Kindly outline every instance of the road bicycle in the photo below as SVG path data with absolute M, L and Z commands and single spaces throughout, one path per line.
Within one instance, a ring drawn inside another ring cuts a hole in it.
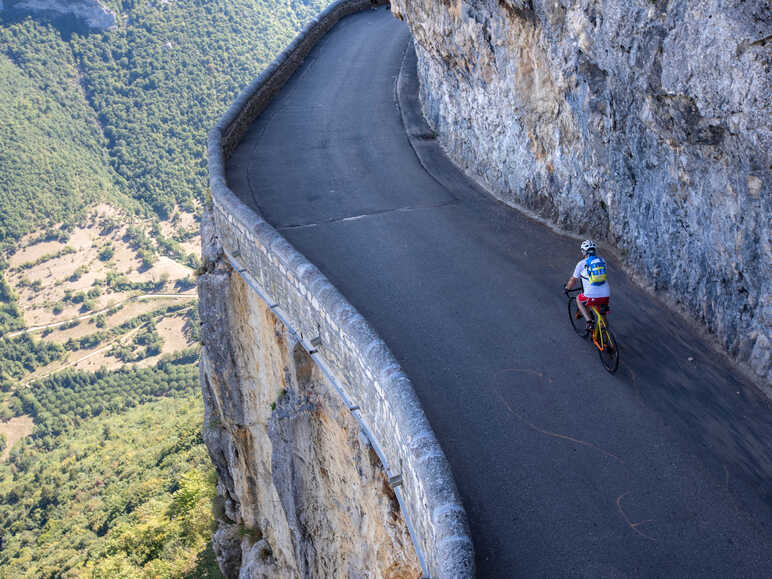
M 580 311 L 576 302 L 576 297 L 582 288 L 577 288 L 570 290 L 564 288 L 564 292 L 568 299 L 568 313 L 573 328 L 577 335 L 584 338 L 591 334 L 593 343 L 597 350 L 604 368 L 610 373 L 614 373 L 617 369 L 619 364 L 619 345 L 610 327 L 606 316 L 608 312 L 608 306 L 604 305 L 586 306 L 593 319 L 591 330 L 586 327 L 585 320 Z

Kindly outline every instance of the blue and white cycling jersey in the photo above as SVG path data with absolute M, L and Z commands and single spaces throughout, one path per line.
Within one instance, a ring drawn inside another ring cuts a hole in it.
M 589 280 L 586 268 L 586 258 L 578 262 L 574 271 L 573 277 L 581 279 L 583 288 L 583 296 L 590 298 L 597 298 L 610 297 L 610 286 L 608 281 L 600 285 L 592 285 Z

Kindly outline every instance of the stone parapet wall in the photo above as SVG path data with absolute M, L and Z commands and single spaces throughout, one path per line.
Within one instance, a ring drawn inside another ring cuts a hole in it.
M 297 68 L 314 45 L 342 17 L 374 5 L 368 0 L 343 0 L 332 5 L 308 25 L 295 40 L 260 77 L 246 89 L 210 133 L 208 142 L 210 181 L 215 229 L 224 254 L 234 268 L 298 338 L 327 376 L 370 439 L 380 458 L 399 499 L 425 573 L 432 577 L 465 577 L 474 575 L 474 555 L 467 520 L 446 458 L 426 418 L 411 383 L 387 347 L 366 321 L 313 264 L 297 251 L 269 224 L 239 200 L 228 187 L 224 170 L 225 160 L 250 125 Z
M 253 121 L 266 107 L 276 93 L 287 81 L 301 64 L 306 56 L 340 19 L 346 16 L 384 3 L 384 0 L 348 0 L 333 3 L 328 8 L 307 24 L 301 32 L 259 76 L 249 85 L 244 90 L 219 120 L 213 131 L 220 131 L 222 148 L 226 158 L 239 143 Z M 209 161 L 211 174 L 213 156 L 210 149 Z

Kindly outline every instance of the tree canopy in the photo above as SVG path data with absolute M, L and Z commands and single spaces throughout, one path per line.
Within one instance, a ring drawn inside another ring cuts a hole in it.
M 88 204 L 105 199 L 167 218 L 175 204 L 192 208 L 191 201 L 202 196 L 206 186 L 205 133 L 232 100 L 326 3 L 319 0 L 231 0 L 224 2 L 181 0 L 174 2 L 109 2 L 120 22 L 105 32 L 63 34 L 53 24 L 37 22 L 33 19 L 0 22 L 0 160 L 0 244 L 14 240 L 38 225 L 76 219 Z M 128 199 L 141 201 L 135 206 Z
M 213 522 L 211 511 L 216 478 L 201 438 L 202 403 L 197 397 L 158 400 L 116 415 L 107 414 L 85 422 L 61 437 L 53 450 L 46 450 L 33 439 L 14 449 L 10 464 L 0 464 L 0 566 L 7 577 L 182 577 L 220 577 L 209 545 Z

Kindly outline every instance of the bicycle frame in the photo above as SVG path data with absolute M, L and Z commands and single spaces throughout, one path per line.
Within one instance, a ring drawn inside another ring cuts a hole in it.
M 591 309 L 594 313 L 596 322 L 593 331 L 592 337 L 594 345 L 600 350 L 603 351 L 608 344 L 604 343 L 604 332 L 601 330 L 607 326 L 605 318 L 600 312 L 597 306 L 593 305 Z
M 599 354 L 604 368 L 611 373 L 616 372 L 619 362 L 619 347 L 607 320 L 603 305 L 585 305 L 588 315 L 594 322 L 592 330 L 585 328 L 584 321 L 575 296 L 571 293 L 579 293 L 580 289 L 568 290 L 564 288 L 564 292 L 569 299 L 568 304 L 569 315 L 574 331 L 581 337 L 585 338 L 591 334 L 593 344 Z

